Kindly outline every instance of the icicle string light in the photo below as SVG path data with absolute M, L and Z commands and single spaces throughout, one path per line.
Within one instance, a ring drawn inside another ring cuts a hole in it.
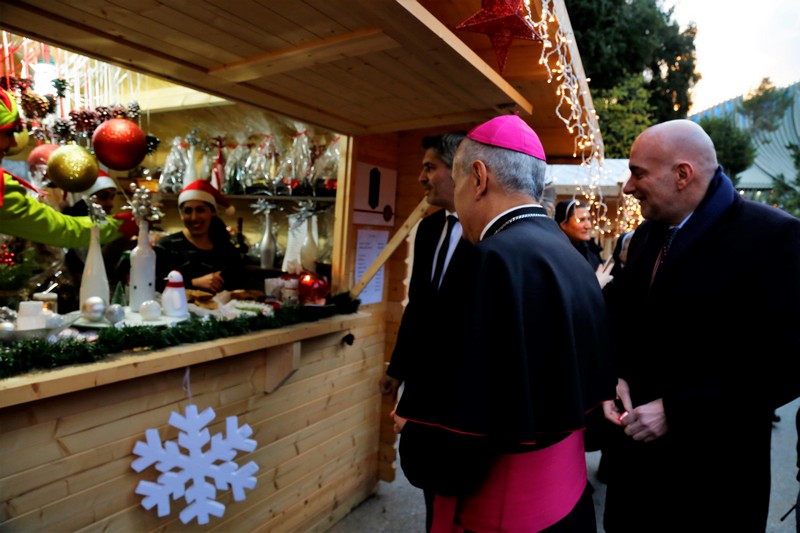
M 608 215 L 608 206 L 604 203 L 600 183 L 600 179 L 604 171 L 604 147 L 601 140 L 596 112 L 588 103 L 589 97 L 588 88 L 582 88 L 579 76 L 574 67 L 570 52 L 571 38 L 566 35 L 557 21 L 553 0 L 541 0 L 541 13 L 537 20 L 532 14 L 529 0 L 525 0 L 524 4 L 529 18 L 536 32 L 543 39 L 539 63 L 546 69 L 548 76 L 548 83 L 555 84 L 555 92 L 559 99 L 555 109 L 556 114 L 573 137 L 574 143 L 573 157 L 581 157 L 581 165 L 588 169 L 586 182 L 577 185 L 573 197 L 580 200 L 590 211 L 596 232 L 601 235 L 612 232 L 612 225 Z
M 64 98 L 57 101 L 57 115 L 63 117 L 72 109 L 93 108 L 99 105 L 125 104 L 136 95 L 124 94 L 126 88 L 134 88 L 141 89 L 141 74 L 29 39 L 3 31 L 4 77 L 27 77 L 31 70 L 35 72 L 39 63 L 55 63 L 55 77 L 67 81 L 68 88 Z M 48 84 L 32 88 L 37 93 L 43 95 L 55 93 L 54 87 Z

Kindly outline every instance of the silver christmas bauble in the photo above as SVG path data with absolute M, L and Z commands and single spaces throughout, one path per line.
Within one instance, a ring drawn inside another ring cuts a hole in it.
M 122 305 L 116 304 L 111 304 L 105 309 L 104 316 L 110 323 L 115 324 L 121 321 L 125 318 L 125 311 Z
M 139 312 L 143 320 L 147 321 L 151 321 L 158 320 L 161 314 L 161 305 L 157 301 L 151 300 L 147 300 L 142 303 L 140 307 Z
M 3 321 L 1 322 L 0 323 L 0 331 L 2 331 L 11 332 L 16 330 L 16 326 L 13 322 L 7 321 Z
M 82 317 L 91 322 L 98 322 L 103 319 L 106 306 L 104 301 L 101 297 L 93 296 L 87 298 L 83 303 L 81 310 Z
M 45 311 L 46 317 L 46 328 L 51 329 L 62 327 L 64 324 L 64 320 L 63 316 L 49 311 Z

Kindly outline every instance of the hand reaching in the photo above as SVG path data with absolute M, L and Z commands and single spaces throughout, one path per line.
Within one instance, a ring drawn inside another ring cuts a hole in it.
M 400 381 L 388 375 L 384 374 L 381 378 L 379 382 L 379 389 L 382 395 L 389 395 L 393 398 L 396 398 L 398 390 L 400 385 Z
M 595 274 L 601 288 L 605 287 L 614 277 L 610 274 L 611 268 L 613 267 L 614 261 L 610 260 L 605 264 L 599 265 L 597 269 Z
M 135 218 L 131 211 L 124 211 L 109 218 L 111 218 L 122 221 L 122 224 L 118 227 L 118 231 L 122 234 L 123 238 L 128 239 L 138 234 L 138 230 L 139 228 Z
M 397 415 L 394 409 L 391 413 L 391 416 L 394 422 L 393 428 L 396 433 L 400 433 L 402 430 L 407 420 L 407 419 L 401 417 Z
M 629 415 L 633 408 L 630 396 L 629 387 L 625 379 L 619 378 L 616 388 L 616 400 L 603 401 L 603 409 L 606 419 L 619 426 L 623 425 L 622 420 Z
M 215 293 L 220 292 L 224 286 L 224 280 L 221 275 L 220 270 L 194 279 L 192 281 L 192 285 L 196 288 Z

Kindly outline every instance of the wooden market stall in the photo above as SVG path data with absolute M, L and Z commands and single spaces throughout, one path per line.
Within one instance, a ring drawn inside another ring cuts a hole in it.
M 227 339 L 135 354 L 115 354 L 105 361 L 0 380 L 0 496 L 3 502 L 0 530 L 48 531 L 53 529 L 142 531 L 199 529 L 281 531 L 324 531 L 377 489 L 378 480 L 393 480 L 397 450 L 388 415 L 392 405 L 378 394 L 377 381 L 392 352 L 405 297 L 410 246 L 401 233 L 383 268 L 382 297 L 353 314 Z M 332 234 L 331 282 L 334 293 L 359 286 L 357 261 L 359 230 L 404 233 L 424 210 L 418 178 L 422 136 L 470 127 L 500 113 L 517 112 L 539 133 L 550 163 L 579 163 L 593 151 L 578 137 L 589 130 L 596 144 L 601 141 L 576 46 L 569 40 L 546 63 L 554 70 L 567 61 L 574 76 L 578 113 L 574 124 L 564 123 L 557 110 L 570 103 L 539 62 L 542 42 L 514 40 L 502 73 L 488 36 L 456 29 L 459 24 L 481 9 L 480 0 L 299 0 L 279 4 L 206 0 L 192 2 L 19 0 L 0 4 L 0 28 L 208 94 L 206 103 L 217 97 L 258 112 L 274 113 L 343 135 Z M 141 479 L 155 480 L 155 472 L 137 473 L 131 468 L 133 448 L 149 428 L 158 428 L 164 441 L 178 433 L 167 424 L 170 412 L 184 410 L 190 398 L 182 383 L 189 372 L 192 402 L 218 412 L 210 431 L 222 431 L 226 415 L 252 426 L 258 447 L 236 459 L 258 463 L 257 485 L 240 502 L 224 491 L 225 515 L 204 526 L 182 524 L 175 509 L 163 518 L 143 508 L 135 488 Z M 358 172 L 361 165 L 382 168 L 397 177 L 390 225 L 357 222 Z M 548 38 L 572 34 L 563 0 L 544 3 L 555 14 L 547 28 Z M 176 92 L 164 91 L 159 99 L 166 113 L 182 113 Z M 534 19 L 542 16 L 542 3 L 531 2 Z

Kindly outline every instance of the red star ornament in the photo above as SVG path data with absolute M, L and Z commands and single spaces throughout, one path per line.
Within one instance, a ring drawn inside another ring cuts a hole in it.
M 482 9 L 477 13 L 458 25 L 455 29 L 487 34 L 490 38 L 496 55 L 501 75 L 504 70 L 507 54 L 513 39 L 523 39 L 535 41 L 541 41 L 540 37 L 536 32 L 527 16 L 527 12 L 524 6 L 524 0 L 482 0 Z

